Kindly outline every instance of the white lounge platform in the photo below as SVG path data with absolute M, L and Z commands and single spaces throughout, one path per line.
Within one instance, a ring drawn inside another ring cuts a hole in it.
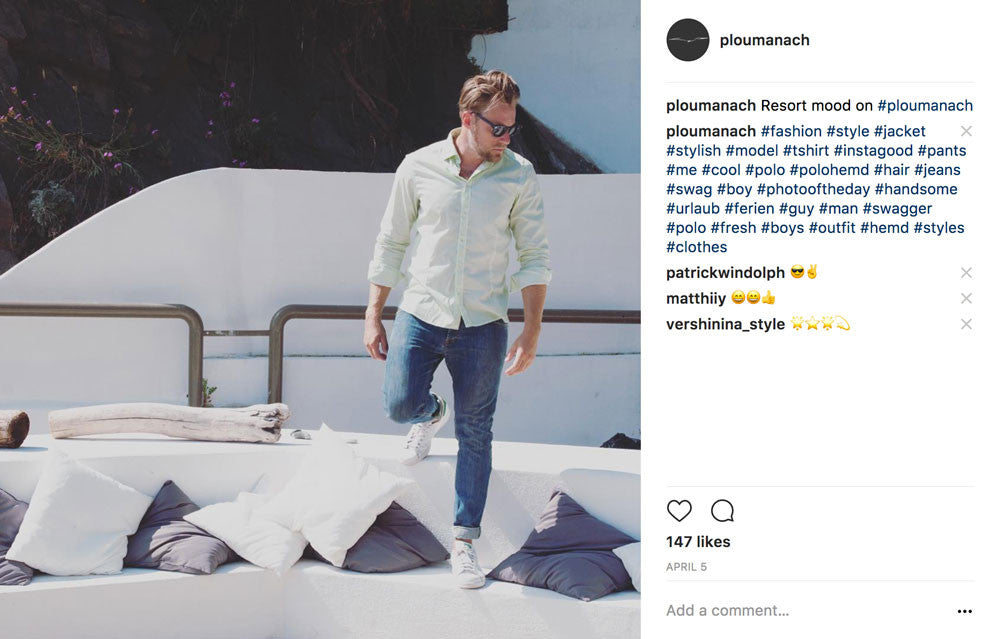
M 245 563 L 228 564 L 211 576 L 195 576 L 159 571 L 127 569 L 121 575 L 81 577 L 37 576 L 28 587 L 0 587 L 0 617 L 11 637 L 203 637 L 208 638 L 305 637 L 639 637 L 639 597 L 633 590 L 586 603 L 545 590 L 494 582 L 477 591 L 461 591 L 452 586 L 446 564 L 386 576 L 348 572 L 316 561 L 301 561 L 283 578 Z M 273 483 L 290 476 L 310 441 L 290 439 L 287 431 L 279 444 L 231 444 L 186 441 L 147 436 L 110 436 L 54 441 L 47 435 L 31 435 L 20 450 L 0 450 L 0 487 L 29 501 L 48 447 L 55 445 L 94 468 L 152 496 L 166 479 L 173 479 L 200 506 L 231 499 L 241 490 L 251 490 L 265 472 Z M 571 494 L 596 515 L 638 538 L 639 532 L 639 452 L 631 451 L 494 441 L 494 469 L 478 552 L 487 570 L 521 545 L 563 472 Z M 429 458 L 411 469 L 396 462 L 403 438 L 396 436 L 343 433 L 357 442 L 357 452 L 388 471 L 414 478 L 418 484 L 399 500 L 445 543 L 449 543 L 452 506 L 455 440 L 436 439 Z

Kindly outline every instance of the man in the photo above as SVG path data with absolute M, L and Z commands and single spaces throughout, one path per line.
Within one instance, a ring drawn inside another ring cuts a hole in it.
M 452 571 L 460 588 L 478 588 L 486 583 L 471 542 L 479 536 L 491 468 L 492 424 L 502 371 L 509 376 L 524 372 L 534 360 L 541 327 L 542 311 L 551 271 L 538 181 L 531 163 L 507 148 L 518 127 L 515 122 L 519 88 L 508 74 L 494 70 L 466 80 L 457 103 L 462 127 L 452 130 L 446 139 L 408 154 L 398 168 L 369 269 L 370 293 L 365 322 L 364 344 L 372 358 L 387 361 L 383 390 L 385 410 L 393 421 L 412 425 L 406 441 L 404 463 L 417 463 L 428 454 L 433 437 L 454 412 L 441 396 L 430 392 L 434 371 L 443 359 L 453 379 L 455 432 L 459 445 L 455 482 L 456 490 Z M 521 291 L 525 313 L 524 330 L 507 350 L 508 251 L 513 236 L 520 268 L 511 278 L 512 287 Z M 391 335 L 388 339 L 380 317 L 390 289 L 401 281 L 406 281 Z M 400 273 L 401 263 L 412 240 L 413 251 L 407 275 Z

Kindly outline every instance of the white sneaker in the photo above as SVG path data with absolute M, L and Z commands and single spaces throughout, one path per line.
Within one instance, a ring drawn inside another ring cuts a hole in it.
M 428 455 L 433 437 L 445 424 L 451 416 L 450 407 L 444 399 L 437 395 L 432 393 L 433 397 L 440 403 L 440 416 L 429 421 L 414 424 L 408 434 L 405 445 L 406 454 L 401 461 L 406 465 L 413 465 L 424 459 Z
M 451 555 L 451 563 L 452 573 L 456 583 L 461 589 L 475 589 L 484 586 L 486 580 L 485 575 L 480 567 L 472 544 L 464 541 L 455 540 Z

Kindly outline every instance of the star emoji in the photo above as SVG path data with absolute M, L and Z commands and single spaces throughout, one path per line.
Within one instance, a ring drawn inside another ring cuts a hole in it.
M 824 330 L 828 331 L 832 329 L 834 320 L 833 316 L 823 316 L 822 321 L 823 326 Z
M 807 320 L 807 330 L 818 330 L 818 326 L 819 322 L 814 316 L 811 316 L 809 320 Z
M 799 330 L 802 328 L 803 318 L 800 316 L 792 316 L 792 326 L 795 330 Z

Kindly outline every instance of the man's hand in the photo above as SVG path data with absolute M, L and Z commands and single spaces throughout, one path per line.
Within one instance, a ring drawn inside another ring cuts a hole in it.
M 386 331 L 380 318 L 366 316 L 365 320 L 364 343 L 366 350 L 373 359 L 385 361 L 388 348 L 388 344 Z
M 541 330 L 542 318 L 542 311 L 547 290 L 547 286 L 543 284 L 525 286 L 521 291 L 524 304 L 524 329 L 512 345 L 506 356 L 505 362 L 510 362 L 513 358 L 513 363 L 504 371 L 505 375 L 510 376 L 520 373 L 527 369 L 534 360 Z
M 388 351 L 388 344 L 386 332 L 381 319 L 384 306 L 391 287 L 370 283 L 369 301 L 365 314 L 364 334 L 363 339 L 366 350 L 373 359 L 385 361 Z
M 517 338 L 513 343 L 508 352 L 504 363 L 514 361 L 504 372 L 506 376 L 513 376 L 526 370 L 531 364 L 534 361 L 539 337 L 539 331 L 525 329 Z

